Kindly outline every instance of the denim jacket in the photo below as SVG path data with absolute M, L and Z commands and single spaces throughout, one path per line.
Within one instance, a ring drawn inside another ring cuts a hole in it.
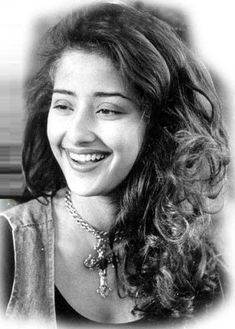
M 12 229 L 13 234 L 15 265 L 15 269 L 13 286 L 10 300 L 6 312 L 7 318 L 23 320 L 43 319 L 50 324 L 52 328 L 56 326 L 56 319 L 54 295 L 54 224 L 52 214 L 52 204 L 51 199 L 38 199 L 42 202 L 35 200 L 13 207 L 2 214 L 8 221 Z

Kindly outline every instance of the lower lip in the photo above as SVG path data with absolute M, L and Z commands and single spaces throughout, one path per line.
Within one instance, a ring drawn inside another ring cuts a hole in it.
M 83 173 L 91 171 L 95 169 L 106 160 L 109 156 L 109 155 L 107 156 L 103 159 L 97 162 L 87 162 L 83 164 L 77 162 L 71 159 L 71 158 L 68 152 L 66 150 L 65 152 L 69 163 L 72 168 L 73 169 L 79 172 L 81 172 Z

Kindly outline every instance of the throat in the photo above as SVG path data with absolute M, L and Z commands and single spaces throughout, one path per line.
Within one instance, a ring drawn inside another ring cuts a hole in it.
M 80 196 L 74 193 L 71 194 L 71 199 L 75 208 L 86 221 L 91 225 L 98 230 L 103 231 L 109 231 L 111 227 L 115 224 L 116 216 L 116 206 L 113 201 L 111 197 L 105 196 L 96 196 L 86 197 Z

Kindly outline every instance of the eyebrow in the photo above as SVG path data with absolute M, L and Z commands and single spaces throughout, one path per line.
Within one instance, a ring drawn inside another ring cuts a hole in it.
M 126 96 L 121 93 L 117 92 L 95 92 L 94 95 L 96 97 L 120 97 L 128 100 L 132 102 L 135 102 L 132 99 Z M 53 93 L 58 93 L 72 96 L 76 97 L 77 96 L 75 92 L 69 90 L 63 89 L 55 89 L 54 88 Z
M 76 93 L 75 92 L 63 89 L 55 89 L 54 88 L 53 93 L 58 93 L 67 95 L 76 96 Z
M 97 92 L 93 95 L 96 97 L 120 97 L 128 100 L 133 102 L 134 101 L 130 98 L 126 96 L 121 93 L 117 92 Z

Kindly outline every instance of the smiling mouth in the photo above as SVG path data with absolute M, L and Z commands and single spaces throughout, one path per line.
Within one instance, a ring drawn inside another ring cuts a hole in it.
M 71 160 L 76 163 L 79 164 L 88 164 L 95 163 L 99 162 L 103 160 L 109 156 L 109 154 L 105 153 L 99 153 L 99 152 L 83 154 L 70 152 L 68 150 L 68 154 Z

